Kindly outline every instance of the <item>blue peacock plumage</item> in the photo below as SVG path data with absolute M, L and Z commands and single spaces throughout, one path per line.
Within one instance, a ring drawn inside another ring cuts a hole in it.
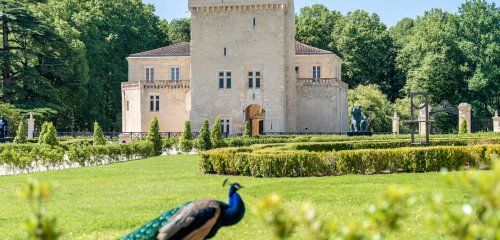
M 230 184 L 229 195 L 229 204 L 220 201 L 212 200 L 205 200 L 189 202 L 183 204 L 178 207 L 166 212 L 159 217 L 151 221 L 136 231 L 120 239 L 123 240 L 175 240 L 179 239 L 192 240 L 200 240 L 213 238 L 221 227 L 231 226 L 236 224 L 243 219 L 245 212 L 245 205 L 241 197 L 237 192 L 243 187 L 237 183 Z M 227 183 L 226 179 L 223 185 Z

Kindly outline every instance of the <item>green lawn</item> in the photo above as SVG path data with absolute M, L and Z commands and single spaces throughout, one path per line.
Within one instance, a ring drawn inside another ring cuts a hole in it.
M 63 239 L 115 239 L 127 233 L 165 211 L 183 202 L 198 199 L 212 198 L 226 200 L 226 190 L 221 187 L 224 177 L 205 175 L 198 172 L 197 163 L 197 156 L 166 156 L 144 160 L 98 167 L 91 167 L 34 174 L 29 176 L 55 183 L 58 187 L 54 195 L 47 205 L 49 215 L 57 217 L 59 229 L 63 231 Z M 409 186 L 421 201 L 434 193 L 446 193 L 447 201 L 450 205 L 461 205 L 465 200 L 459 189 L 448 188 L 443 184 L 439 173 L 424 173 L 422 174 L 403 174 L 364 176 L 359 175 L 318 178 L 257 179 L 244 177 L 232 177 L 231 181 L 237 181 L 246 187 L 240 192 L 250 210 L 239 225 L 221 230 L 217 239 L 271 239 L 269 231 L 252 212 L 252 207 L 257 201 L 273 192 L 280 194 L 289 204 L 289 208 L 298 208 L 302 202 L 310 202 L 315 205 L 322 218 L 334 219 L 339 222 L 347 222 L 362 215 L 380 191 L 392 184 Z M 0 177 L 0 234 L 2 239 L 19 239 L 23 236 L 21 225 L 28 212 L 27 204 L 16 195 L 28 175 L 17 176 Z M 417 209 L 405 225 L 405 232 L 399 238 L 434 239 L 439 238 L 436 233 L 426 230 L 424 220 L 425 209 Z

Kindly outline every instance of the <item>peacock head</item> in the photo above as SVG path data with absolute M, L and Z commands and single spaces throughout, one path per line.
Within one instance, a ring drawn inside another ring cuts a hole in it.
M 229 182 L 229 179 L 225 179 L 223 183 L 223 187 L 227 185 L 230 185 L 230 189 L 229 191 L 230 195 L 231 195 L 235 193 L 239 190 L 243 188 L 243 186 L 238 183 L 233 183 Z

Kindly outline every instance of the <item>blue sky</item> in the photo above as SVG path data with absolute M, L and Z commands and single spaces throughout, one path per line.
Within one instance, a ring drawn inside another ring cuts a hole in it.
M 357 9 L 361 9 L 377 13 L 388 27 L 395 25 L 401 19 L 405 17 L 409 17 L 413 18 L 432 8 L 440 8 L 450 12 L 457 12 L 459 6 L 466 0 L 295 0 L 296 11 L 305 6 L 309 6 L 313 4 L 320 3 L 325 5 L 330 9 L 340 11 L 344 13 Z M 176 18 L 189 17 L 190 15 L 188 11 L 187 4 L 188 0 L 142 0 L 147 3 L 151 3 L 155 5 L 157 15 L 168 20 Z M 488 0 L 494 2 L 499 6 L 500 0 Z

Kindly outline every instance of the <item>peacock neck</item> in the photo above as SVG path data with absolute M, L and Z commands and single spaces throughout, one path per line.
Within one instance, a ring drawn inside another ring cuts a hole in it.
M 244 203 L 239 194 L 235 192 L 231 192 L 229 195 L 229 206 L 224 212 L 223 219 L 222 217 L 222 222 L 224 226 L 229 226 L 233 225 L 237 223 L 243 218 L 245 211 L 245 207 Z

